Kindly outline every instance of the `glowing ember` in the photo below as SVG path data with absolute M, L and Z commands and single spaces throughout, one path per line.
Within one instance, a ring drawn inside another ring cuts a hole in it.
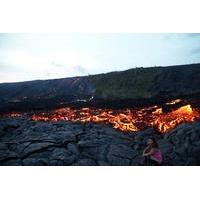
M 180 100 L 182 99 L 175 99 L 177 100 L 173 100 L 171 101 L 166 103 L 166 105 L 171 105 L 176 104 L 182 101 Z
M 180 124 L 184 122 L 192 122 L 195 120 L 199 119 L 200 113 L 192 109 L 191 105 L 185 105 L 175 110 L 165 113 L 164 113 L 162 107 L 154 106 L 141 109 L 128 109 L 120 110 L 102 109 L 84 108 L 80 109 L 64 108 L 55 110 L 49 113 L 44 113 L 36 115 L 36 114 L 32 116 L 32 120 L 39 121 L 60 121 L 85 122 L 90 122 L 110 124 L 114 128 L 123 131 L 135 132 L 141 130 L 145 128 L 152 127 L 156 128 L 160 133 L 166 133 Z

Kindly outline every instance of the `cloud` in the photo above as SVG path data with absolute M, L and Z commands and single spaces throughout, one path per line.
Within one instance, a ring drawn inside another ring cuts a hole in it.
M 77 65 L 73 67 L 75 71 L 76 71 L 82 74 L 87 74 L 87 72 L 85 68 L 79 65 Z
M 192 54 L 199 54 L 200 52 L 200 47 L 198 47 L 193 49 L 189 52 Z
M 191 39 L 196 39 L 200 38 L 200 33 L 166 33 L 168 34 L 163 33 L 165 34 L 160 34 L 165 42 L 165 40 L 167 41 L 171 41 L 169 40 L 175 41 L 179 41 L 177 40 L 184 41 L 182 40 L 186 41 L 189 39 L 193 40 Z
M 51 66 L 52 66 L 56 68 L 57 68 L 58 71 L 60 67 L 61 68 L 71 72 L 72 73 L 80 75 L 85 75 L 87 74 L 87 70 L 83 67 L 81 65 L 77 65 L 71 66 L 61 63 L 60 63 L 53 61 L 51 62 Z
M 54 62 L 53 60 L 51 63 L 52 66 L 57 67 L 66 67 L 66 65 Z
M 10 66 L 11 65 L 2 61 L 0 61 L 0 70 L 7 70 L 9 68 L 13 68 Z
M 171 34 L 168 34 L 164 35 L 163 39 L 167 41 L 167 43 L 173 45 L 173 49 L 175 46 L 176 48 L 178 47 L 179 52 L 181 52 L 180 56 L 181 55 L 194 56 L 198 56 L 195 54 L 199 54 L 200 53 L 200 49 L 199 45 L 200 41 L 200 33 L 175 33 Z
M 200 33 L 167 33 L 159 34 L 153 34 L 83 34 L 75 35 L 77 34 L 65 34 L 61 35 L 53 34 L 0 34 L 0 71 L 1 75 L 0 82 L 4 81 L 36 79 L 59 78 L 85 75 L 90 74 L 104 73 L 119 70 L 125 70 L 131 67 L 138 66 L 143 66 L 145 67 L 157 65 L 170 65 L 187 63 L 200 62 Z M 149 59 L 143 59 L 147 57 Z
M 188 33 L 184 34 L 187 38 L 195 38 L 200 37 L 200 33 Z
M 13 73 L 19 70 L 19 68 L 18 70 L 19 66 L 15 65 L 12 63 L 8 61 L 4 60 L 0 60 L 0 72 L 9 72 Z

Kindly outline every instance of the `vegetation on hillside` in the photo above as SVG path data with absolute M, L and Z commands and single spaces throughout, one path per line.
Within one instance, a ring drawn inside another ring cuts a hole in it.
M 200 93 L 200 87 L 199 89 L 200 81 L 200 64 L 193 64 L 189 65 L 184 65 L 165 67 L 136 68 L 124 71 L 118 72 L 114 72 L 103 74 L 88 76 L 94 85 L 96 89 L 95 96 L 107 99 L 117 99 L 115 98 L 124 99 L 131 98 L 136 99 L 145 98 L 166 97 L 177 97 L 183 95 L 188 95 Z
M 121 72 L 114 72 L 110 73 L 91 76 L 91 79 L 96 88 L 96 94 L 97 96 L 101 96 L 103 98 L 135 98 L 147 98 L 151 97 L 152 93 L 151 94 L 151 89 L 154 83 L 154 79 L 156 78 L 157 74 L 159 68 L 135 68 L 137 69 L 132 69 Z

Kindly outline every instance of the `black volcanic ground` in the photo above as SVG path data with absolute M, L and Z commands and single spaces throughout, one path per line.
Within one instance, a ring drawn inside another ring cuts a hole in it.
M 25 118 L 10 119 L 9 118 L 0 119 L 0 165 L 36 165 L 40 166 L 47 165 L 51 165 L 94 166 L 98 165 L 103 166 L 108 165 L 114 166 L 118 165 L 123 166 L 129 166 L 142 165 L 142 152 L 145 147 L 147 138 L 152 136 L 156 138 L 164 157 L 164 165 L 200 165 L 200 123 L 196 122 L 188 124 L 182 124 L 173 130 L 169 134 L 163 135 L 158 135 L 153 128 L 138 132 L 135 134 L 125 134 L 105 125 L 89 124 L 85 127 L 82 123 L 60 122 L 52 123 L 31 121 Z

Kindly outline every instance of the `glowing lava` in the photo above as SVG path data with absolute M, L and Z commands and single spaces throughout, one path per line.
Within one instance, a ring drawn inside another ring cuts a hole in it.
M 163 112 L 162 107 L 154 106 L 141 109 L 122 109 L 120 110 L 102 109 L 87 108 L 77 109 L 67 108 L 57 109 L 51 112 L 47 113 L 34 114 L 32 117 L 32 120 L 37 121 L 61 121 L 84 122 L 91 122 L 109 124 L 114 128 L 122 131 L 129 132 L 134 132 L 150 127 L 157 129 L 161 133 L 166 133 L 180 124 L 184 122 L 192 122 L 200 118 L 200 112 L 196 110 L 192 109 L 191 105 L 187 104 L 189 105 L 182 106 L 174 110 L 167 112 Z M 174 102 L 168 104 L 174 104 L 178 102 Z
M 151 125 L 154 127 L 156 127 L 159 132 L 163 133 L 167 132 L 172 129 L 176 127 L 177 125 L 182 123 L 185 122 L 192 122 L 200 116 L 198 112 L 193 110 L 191 106 L 192 105 L 188 105 L 180 107 L 176 110 L 172 111 L 168 113 L 162 114 L 160 115 L 152 121 Z
M 31 116 L 31 119 L 35 121 L 45 121 L 54 122 L 59 121 L 86 122 L 90 122 L 106 124 L 110 125 L 114 128 L 120 130 L 124 132 L 136 132 L 148 128 L 152 127 L 156 129 L 160 133 L 167 133 L 178 125 L 185 122 L 192 122 L 200 119 L 200 109 L 194 108 L 189 104 L 184 105 L 180 99 L 178 99 L 169 102 L 162 106 L 165 107 L 155 105 L 150 107 L 131 109 L 104 109 L 88 108 L 76 109 L 67 107 L 67 108 L 56 109 L 49 112 L 36 113 Z M 6 115 L 12 117 L 18 117 L 24 114 L 13 112 Z M 164 111 L 166 107 L 167 107 L 168 111 Z

